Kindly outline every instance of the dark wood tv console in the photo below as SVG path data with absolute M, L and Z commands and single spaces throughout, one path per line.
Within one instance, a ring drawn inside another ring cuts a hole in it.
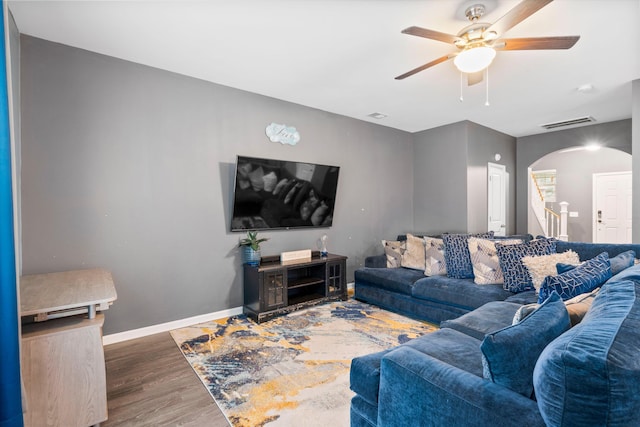
M 277 261 L 267 262 L 263 259 L 259 266 L 244 265 L 244 304 L 243 311 L 250 318 L 259 323 L 275 316 L 327 301 L 342 300 L 347 300 L 346 271 L 346 263 L 347 257 L 328 253 L 328 257 L 314 257 L 310 260 L 296 261 L 284 263 Z

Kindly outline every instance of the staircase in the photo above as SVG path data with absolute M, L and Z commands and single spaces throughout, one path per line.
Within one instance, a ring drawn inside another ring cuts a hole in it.
M 559 240 L 568 241 L 567 226 L 568 207 L 569 203 L 564 201 L 559 203 L 560 207 L 560 214 L 547 207 L 547 200 L 545 200 L 545 194 L 550 194 L 550 186 L 547 182 L 543 187 L 539 181 L 545 178 L 533 171 L 530 176 L 530 184 L 531 204 L 532 210 L 538 222 L 546 237 L 554 237 Z M 553 193 L 555 196 L 555 182 L 553 185 Z M 544 193 L 542 188 L 545 188 Z

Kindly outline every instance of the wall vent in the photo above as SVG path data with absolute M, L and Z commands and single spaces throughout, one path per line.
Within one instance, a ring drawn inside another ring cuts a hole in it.
M 594 122 L 597 121 L 593 117 L 589 116 L 582 117 L 568 120 L 567 120 L 550 123 L 539 125 L 548 130 L 569 126 Z

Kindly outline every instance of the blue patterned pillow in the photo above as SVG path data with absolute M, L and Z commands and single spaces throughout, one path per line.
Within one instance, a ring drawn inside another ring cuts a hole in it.
M 606 282 L 612 275 L 611 266 L 607 252 L 602 253 L 571 270 L 556 276 L 547 276 L 540 287 L 539 302 L 544 301 L 555 290 L 563 300 L 568 300 L 580 294 L 592 291 Z
M 474 278 L 473 267 L 468 246 L 468 238 L 472 237 L 485 238 L 489 238 L 493 237 L 493 230 L 487 233 L 475 234 L 445 234 L 442 236 L 444 244 L 444 253 L 447 275 L 448 277 L 460 279 Z
M 522 262 L 522 258 L 526 256 L 535 256 L 548 255 L 556 252 L 556 239 L 539 238 L 522 244 L 510 245 L 503 245 L 496 241 L 496 248 L 500 265 L 504 278 L 504 289 L 516 293 L 534 289 L 533 283 L 528 271 Z
M 615 275 L 632 266 L 635 264 L 635 251 L 630 250 L 621 253 L 611 258 L 609 258 L 611 267 L 612 275 Z M 565 272 L 575 268 L 577 266 L 575 265 L 561 263 L 557 263 L 556 266 L 557 274 L 561 274 Z

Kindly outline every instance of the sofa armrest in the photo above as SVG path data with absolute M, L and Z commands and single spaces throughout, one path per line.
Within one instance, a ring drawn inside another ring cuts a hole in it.
M 386 268 L 387 266 L 387 262 L 386 255 L 382 254 L 384 255 L 381 255 L 369 256 L 365 258 L 365 267 L 374 268 Z
M 378 426 L 418 426 L 495 426 L 504 425 L 531 426 L 545 426 L 544 422 L 539 412 L 536 402 L 517 393 L 406 346 L 402 346 L 390 352 L 382 359 L 379 397 Z

